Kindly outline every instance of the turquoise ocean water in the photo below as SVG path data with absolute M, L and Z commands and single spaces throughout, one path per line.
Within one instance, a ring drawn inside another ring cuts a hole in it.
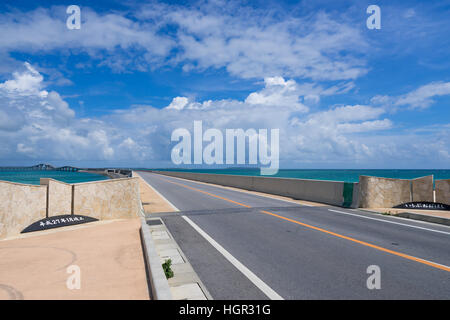
M 40 181 L 40 178 L 51 178 L 68 183 L 76 183 L 85 182 L 109 179 L 102 175 L 92 173 L 82 172 L 75 172 L 53 171 L 0 171 L 0 180 L 9 181 L 26 184 L 30 184 L 39 185 Z
M 353 170 L 344 169 L 280 169 L 278 173 L 271 177 L 280 177 L 304 179 L 341 181 L 348 182 L 359 182 L 359 175 L 404 179 L 411 179 L 429 175 L 434 175 L 434 180 L 445 179 L 450 179 L 450 169 L 442 170 L 426 169 L 428 170 L 398 169 L 351 169 Z M 157 169 L 159 170 L 197 172 L 205 173 L 239 175 L 256 176 L 260 176 L 260 169 L 228 168 L 230 169 L 199 169 L 195 170 L 181 169 Z
M 434 175 L 435 180 L 442 179 L 450 179 L 450 169 L 442 170 L 432 169 L 426 170 L 366 169 L 354 169 L 350 170 L 346 169 L 280 169 L 278 173 L 272 177 L 279 177 L 320 180 L 327 180 L 351 182 L 358 182 L 360 175 L 405 179 L 410 179 L 430 175 Z M 97 174 L 82 172 L 46 171 L 0 171 L 0 180 L 4 180 L 21 183 L 39 185 L 39 178 L 51 178 L 68 183 L 77 183 L 108 179 L 107 177 Z M 156 170 L 179 171 L 206 173 L 256 176 L 260 176 L 260 170 L 253 168 L 230 168 L 228 169 L 155 169 Z

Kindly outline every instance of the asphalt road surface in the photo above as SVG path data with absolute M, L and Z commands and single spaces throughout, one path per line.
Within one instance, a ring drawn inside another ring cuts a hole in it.
M 159 214 L 214 299 L 450 299 L 450 227 L 330 206 L 312 207 L 201 183 L 152 173 L 140 172 L 141 176 L 180 211 Z M 368 289 L 368 277 L 371 287 L 380 285 L 380 289 Z

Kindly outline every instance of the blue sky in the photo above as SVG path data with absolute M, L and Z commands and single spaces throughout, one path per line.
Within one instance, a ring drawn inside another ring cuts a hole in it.
M 284 168 L 450 168 L 450 1 L 181 1 L 14 1 L 2 1 L 0 10 L 0 165 L 31 164 L 42 162 L 88 166 L 171 167 L 171 131 L 181 127 L 192 128 L 193 120 L 201 120 L 209 128 L 280 128 L 280 163 Z M 366 27 L 367 7 L 373 3 L 381 8 L 381 30 L 370 30 Z M 73 4 L 81 7 L 81 30 L 67 30 L 67 6 Z

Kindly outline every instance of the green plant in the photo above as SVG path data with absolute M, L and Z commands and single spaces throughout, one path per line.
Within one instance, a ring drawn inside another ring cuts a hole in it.
M 174 275 L 174 273 L 172 269 L 171 270 L 171 266 L 172 262 L 171 259 L 167 259 L 162 265 L 165 275 L 167 279 L 172 278 Z

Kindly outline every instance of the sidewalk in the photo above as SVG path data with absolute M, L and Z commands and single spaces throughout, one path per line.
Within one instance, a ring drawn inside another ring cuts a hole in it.
M 384 214 L 388 214 L 401 217 L 425 221 L 447 225 L 450 225 L 450 211 L 436 210 L 420 210 L 408 209 L 386 208 L 364 208 L 361 210 L 365 210 Z
M 94 222 L 80 225 L 26 234 L 13 239 L 0 241 L 0 299 L 111 299 L 149 299 L 149 295 L 144 261 L 139 230 L 140 226 L 140 218 L 126 220 L 114 220 Z M 76 265 L 80 267 L 81 273 L 81 289 L 68 290 L 66 283 L 69 275 L 66 268 L 71 265 Z
M 135 171 L 133 171 L 133 176 L 139 177 L 140 193 L 141 200 L 145 213 L 149 214 L 154 213 L 169 212 L 173 212 L 174 210 L 154 189 L 149 186 L 139 174 Z

